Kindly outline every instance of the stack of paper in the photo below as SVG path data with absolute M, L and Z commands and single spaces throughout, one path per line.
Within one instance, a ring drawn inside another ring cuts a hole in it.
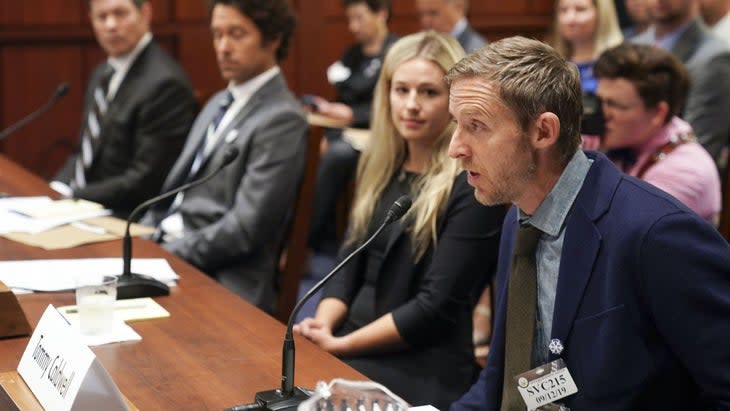
M 74 200 L 68 199 L 55 201 L 47 197 L 12 197 L 0 199 L 0 234 L 15 233 L 26 233 L 35 234 L 76 221 L 83 220 L 89 218 L 110 215 L 111 211 L 98 204 L 84 200 Z
M 0 200 L 0 235 L 17 242 L 50 250 L 73 247 L 90 243 L 120 239 L 125 233 L 126 221 L 110 216 L 110 210 L 104 209 L 102 205 L 84 200 L 67 199 L 54 201 L 47 197 L 13 197 Z M 151 235 L 155 228 L 132 224 L 130 230 L 131 236 Z
M 122 273 L 123 266 L 121 258 L 89 258 L 85 259 L 4 261 L 0 262 L 0 280 L 15 292 L 32 291 L 61 291 L 74 289 L 79 279 L 87 276 L 91 277 L 102 275 L 118 275 Z M 179 278 L 164 258 L 135 259 L 131 260 L 131 268 L 132 272 L 150 276 L 172 286 Z

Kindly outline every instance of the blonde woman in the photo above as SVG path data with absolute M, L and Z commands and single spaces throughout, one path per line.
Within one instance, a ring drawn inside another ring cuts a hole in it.
M 554 18 L 551 45 L 564 57 L 577 65 L 580 73 L 581 83 L 584 92 L 594 94 L 597 83 L 592 73 L 593 63 L 602 52 L 621 43 L 623 38 L 619 25 L 613 0 L 557 0 Z
M 464 174 L 446 152 L 454 126 L 448 111 L 449 91 L 443 77 L 448 69 L 465 55 L 463 50 L 451 36 L 430 31 L 410 35 L 396 42 L 388 52 L 375 90 L 371 145 L 362 154 L 358 167 L 357 186 L 345 249 L 358 247 L 381 222 L 389 206 L 401 195 L 410 194 L 414 204 L 403 219 L 387 228 L 364 253 L 355 258 L 325 289 L 314 318 L 307 318 L 295 327 L 295 331 L 344 360 L 370 378 L 384 384 L 412 404 L 431 404 L 443 410 L 469 387 L 476 373 L 472 341 L 472 310 L 477 297 L 495 268 L 497 245 L 504 212 L 504 207 L 484 207 L 478 204 Z

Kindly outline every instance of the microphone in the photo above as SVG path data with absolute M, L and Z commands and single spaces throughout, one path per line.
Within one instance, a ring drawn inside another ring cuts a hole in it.
M 223 411 L 240 411 L 267 410 L 271 411 L 288 410 L 295 410 L 300 403 L 308 398 L 310 394 L 307 390 L 294 386 L 295 346 L 293 336 L 293 324 L 297 314 L 306 302 L 330 280 L 341 268 L 370 244 L 381 232 L 385 227 L 401 218 L 411 207 L 412 202 L 409 196 L 403 195 L 391 205 L 383 222 L 377 229 L 366 241 L 350 254 L 308 291 L 296 304 L 289 317 L 282 351 L 282 367 L 281 388 L 267 391 L 257 392 L 254 403 L 239 405 L 229 408 Z
M 49 109 L 56 101 L 67 94 L 70 88 L 69 84 L 64 82 L 59 85 L 50 99 L 36 110 L 23 118 L 14 124 L 8 127 L 0 132 L 0 141 L 4 139 L 17 130 L 29 123 Z
M 182 185 L 175 189 L 152 198 L 142 203 L 135 207 L 128 217 L 125 232 L 123 239 L 123 273 L 118 277 L 117 290 L 117 299 L 126 299 L 169 295 L 169 288 L 165 283 L 146 275 L 131 273 L 132 242 L 130 231 L 131 222 L 136 220 L 136 219 L 142 211 L 155 204 L 178 193 L 193 187 L 204 183 L 212 178 L 233 161 L 239 155 L 239 150 L 234 147 L 228 147 L 225 152 L 221 165 L 215 170 L 206 176 Z

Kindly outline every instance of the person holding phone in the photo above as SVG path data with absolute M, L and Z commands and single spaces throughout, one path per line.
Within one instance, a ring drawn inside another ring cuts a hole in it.
M 329 101 L 317 95 L 305 95 L 303 99 L 306 105 L 311 111 L 339 123 L 344 127 L 368 129 L 370 125 L 371 110 L 374 88 L 387 50 L 398 38 L 389 31 L 387 24 L 390 13 L 390 0 L 343 0 L 348 22 L 348 29 L 356 39 L 357 43 L 346 49 L 341 58 L 330 66 L 327 71 L 328 80 L 334 87 L 337 93 L 337 101 Z M 359 152 L 343 139 L 341 128 L 326 131 L 315 191 L 312 219 L 310 225 L 309 245 L 316 252 L 334 253 L 339 246 L 334 225 L 337 197 L 353 177 L 359 156 Z

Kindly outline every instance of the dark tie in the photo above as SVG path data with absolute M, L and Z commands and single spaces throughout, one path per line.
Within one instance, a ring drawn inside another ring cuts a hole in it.
M 92 104 L 89 110 L 85 127 L 81 142 L 81 150 L 76 162 L 75 173 L 75 185 L 83 188 L 86 184 L 86 171 L 90 168 L 93 163 L 93 158 L 101 142 L 101 138 L 100 133 L 102 120 L 108 109 L 108 105 L 107 94 L 110 81 L 114 73 L 114 69 L 108 64 L 104 69 L 98 84 L 93 92 L 92 99 Z
M 526 407 L 516 387 L 514 376 L 530 370 L 535 322 L 535 314 L 537 301 L 536 294 L 536 259 L 535 255 L 537 244 L 541 234 L 540 230 L 530 225 L 521 225 L 517 234 L 508 286 L 505 340 L 505 361 L 503 381 L 502 403 L 501 410 L 506 411 L 520 410 L 524 411 Z
M 228 109 L 234 100 L 234 98 L 231 92 L 227 90 L 223 98 L 219 102 L 219 107 L 210 124 L 211 130 L 206 130 L 206 134 L 202 140 L 197 150 L 186 182 L 191 181 L 197 173 L 205 157 L 208 144 L 208 132 L 215 132 Z
M 213 130 L 216 130 L 220 122 L 227 111 L 231 104 L 235 100 L 232 94 L 228 89 L 223 98 L 219 102 L 219 106 L 218 110 L 215 115 L 211 124 L 212 124 Z
M 208 139 L 208 134 L 216 130 L 225 114 L 230 106 L 234 102 L 234 97 L 231 92 L 227 90 L 223 98 L 218 102 L 219 106 L 210 124 L 211 130 L 206 130 L 206 134 L 202 139 L 197 150 L 190 170 L 187 177 L 184 181 L 183 184 L 193 181 L 205 158 Z M 160 242 L 165 234 L 160 225 L 162 221 L 178 211 L 184 197 L 184 193 L 182 192 L 177 194 L 164 215 L 158 223 L 156 231 L 152 237 L 153 241 Z

